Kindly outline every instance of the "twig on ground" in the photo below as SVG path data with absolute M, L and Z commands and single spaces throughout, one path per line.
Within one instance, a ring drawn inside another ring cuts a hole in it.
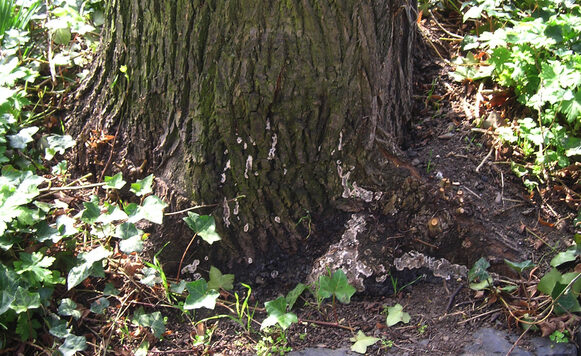
M 478 173 L 481 168 L 484 164 L 490 157 L 492 154 L 494 149 L 494 145 L 492 145 L 492 146 L 488 153 L 477 167 L 476 166 L 475 172 L 477 172 Z
M 299 324 L 300 322 L 307 323 L 311 323 L 324 326 L 336 327 L 351 331 L 351 332 L 355 332 L 355 329 L 351 327 L 343 325 L 336 323 L 320 321 L 316 320 L 300 319 L 299 320 Z
M 479 199 L 482 199 L 479 195 L 474 192 L 467 187 L 465 186 L 462 187 L 467 190 L 467 191 L 475 196 Z
M 446 313 L 448 313 L 448 312 L 451 308 L 455 298 L 459 292 L 460 292 L 463 287 L 461 284 L 452 294 L 449 299 L 449 301 L 446 308 Z
M 453 33 L 444 28 L 437 20 L 436 18 L 430 9 L 428 11 L 434 21 L 438 27 L 442 30 L 448 35 L 457 39 L 464 39 L 464 37 Z
M 502 308 L 498 308 L 498 309 L 491 310 L 475 316 L 468 319 L 463 320 L 458 322 L 458 324 L 464 324 L 471 321 L 485 316 L 496 312 L 502 311 Z

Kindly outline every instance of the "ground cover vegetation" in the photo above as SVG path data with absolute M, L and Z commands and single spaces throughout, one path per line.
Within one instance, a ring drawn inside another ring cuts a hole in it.
M 578 264 L 581 218 L 579 207 L 579 160 L 581 144 L 581 54 L 581 6 L 573 1 L 500 1 L 473 0 L 465 2 L 440 1 L 424 4 L 427 12 L 432 5 L 461 17 L 469 32 L 464 36 L 451 35 L 451 40 L 461 40 L 461 53 L 449 63 L 456 69 L 450 75 L 457 81 L 477 86 L 475 125 L 491 136 L 493 143 L 490 153 L 508 148 L 512 151 L 508 163 L 530 192 L 542 196 L 552 189 L 566 191 L 566 201 L 579 212 L 573 222 L 576 233 L 572 241 L 563 241 L 561 246 L 569 246 L 550 260 L 550 269 L 545 273 L 539 271 L 539 266 L 529 260 L 518 263 L 505 261 L 519 276 L 518 281 L 495 281 L 487 271 L 489 264 L 485 259 L 478 260 L 469 273 L 470 287 L 476 291 L 490 289 L 490 302 L 500 301 L 509 313 L 508 319 L 528 331 L 541 329 L 543 336 L 551 335 L 551 339 L 568 340 L 562 333 L 570 334 L 578 318 L 571 313 L 579 313 L 580 272 Z M 556 246 L 548 246 L 556 253 Z
M 159 340 L 173 331 L 166 328 L 167 315 L 177 315 L 196 330 L 191 343 L 201 353 L 210 352 L 217 319 L 231 319 L 250 335 L 258 336 L 254 349 L 259 354 L 283 354 L 289 350 L 284 332 L 292 323 L 305 322 L 347 328 L 352 332 L 352 351 L 362 353 L 379 341 L 384 349 L 393 344 L 342 324 L 335 313 L 339 303 L 349 303 L 355 292 L 342 270 L 330 271 L 310 285 L 300 284 L 284 295 L 260 305 L 253 298 L 250 284 L 235 284 L 235 275 L 224 274 L 216 267 L 200 272 L 194 281 L 168 277 L 156 255 L 149 260 L 142 254 L 148 235 L 144 230 L 149 224 L 163 224 L 164 214 L 184 214 L 184 220 L 193 232 L 193 236 L 211 244 L 219 240 L 212 216 L 195 214 L 195 207 L 188 211 L 166 212 L 167 204 L 154 194 L 154 177 L 150 175 L 128 184 L 120 173 L 91 184 L 91 176 L 73 177 L 64 156 L 75 143 L 60 120 L 79 78 L 83 78 L 96 49 L 105 4 L 103 0 L 0 1 L 0 164 L 0 330 L 0 350 L 13 352 L 73 355 L 78 352 L 144 355 Z M 455 11 L 473 24 L 474 33 L 463 38 L 464 56 L 457 58 L 454 76 L 461 81 L 474 81 L 493 88 L 489 105 L 496 107 L 516 98 L 526 116 L 508 117 L 490 131 L 499 144 L 514 148 L 512 165 L 529 189 L 538 191 L 553 180 L 578 180 L 573 168 L 581 150 L 579 135 L 581 128 L 581 23 L 580 6 L 569 2 L 525 2 L 473 1 L 464 3 L 440 2 L 421 4 L 423 12 L 438 6 Z M 551 269 L 537 278 L 533 262 L 507 262 L 520 278 L 508 281 L 488 273 L 486 260 L 480 260 L 469 273 L 472 289 L 489 293 L 489 302 L 501 302 L 511 314 L 511 321 L 529 330 L 537 327 L 556 340 L 566 340 L 576 312 L 580 312 L 579 299 L 581 284 L 578 262 L 581 242 L 579 237 L 550 261 Z M 401 304 L 384 305 L 385 323 L 388 327 L 411 321 Z M 300 320 L 292 310 L 299 301 L 317 310 L 322 320 Z M 106 146 L 114 137 L 96 132 L 89 145 Z M 570 188 L 571 200 L 580 201 L 574 188 Z M 404 289 L 393 277 L 394 291 Z

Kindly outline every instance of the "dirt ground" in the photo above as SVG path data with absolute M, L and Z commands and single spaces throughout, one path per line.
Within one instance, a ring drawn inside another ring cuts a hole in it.
M 405 152 L 408 160 L 428 183 L 438 185 L 444 177 L 463 192 L 472 217 L 482 223 L 491 234 L 518 253 L 519 260 L 530 259 L 546 268 L 552 252 L 549 245 L 564 249 L 564 237 L 572 236 L 572 220 L 576 211 L 564 202 L 564 191 L 548 187 L 531 195 L 524 187 L 520 179 L 511 173 L 508 161 L 512 153 L 507 147 L 493 146 L 494 136 L 474 126 L 479 117 L 509 119 L 518 108 L 510 100 L 501 106 L 489 107 L 477 103 L 488 98 L 484 95 L 478 100 L 479 84 L 454 82 L 447 73 L 452 69 L 434 50 L 434 46 L 443 58 L 449 59 L 456 54 L 458 42 L 441 41 L 441 37 L 447 37 L 433 21 L 423 20 L 421 24 L 421 39 L 416 64 L 414 137 Z M 335 312 L 329 302 L 317 309 L 311 296 L 294 310 L 301 322 L 291 325 L 286 334 L 286 350 L 272 346 L 284 336 L 274 333 L 269 344 L 271 354 L 310 347 L 348 348 L 353 344 L 350 340 L 358 329 L 383 340 L 369 347 L 367 354 L 452 355 L 461 353 L 464 346 L 472 342 L 471 333 L 482 325 L 504 330 L 511 327 L 512 332 L 519 334 L 523 331 L 509 323 L 508 314 L 499 302 L 490 303 L 489 295 L 476 293 L 468 288 L 466 281 L 445 281 L 421 270 L 411 273 L 394 274 L 399 280 L 399 290 L 406 283 L 412 284 L 402 290 L 377 296 L 356 293 L 349 305 L 338 304 Z M 174 331 L 151 349 L 152 354 L 184 354 L 247 355 L 256 354 L 256 344 L 261 341 L 258 335 L 245 332 L 244 327 L 227 318 L 209 321 L 195 330 L 186 322 L 177 317 L 169 320 L 167 328 Z M 251 303 L 263 307 L 263 302 L 277 297 L 276 293 L 287 293 L 296 282 L 291 275 L 284 285 L 255 284 Z M 398 303 L 412 316 L 410 322 L 387 328 L 383 308 Z M 205 345 L 193 346 L 196 335 L 209 335 L 208 330 L 215 326 L 215 330 Z M 261 322 L 265 317 L 265 313 L 258 309 L 254 319 Z M 528 334 L 518 345 L 526 349 Z M 252 328 L 259 330 L 259 322 L 252 322 Z

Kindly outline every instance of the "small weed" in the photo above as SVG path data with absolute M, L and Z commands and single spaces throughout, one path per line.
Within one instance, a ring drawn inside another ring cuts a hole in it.
M 418 332 L 420 335 L 425 333 L 426 329 L 427 331 L 428 325 L 426 324 L 418 324 L 417 328 Z
M 569 341 L 569 332 L 566 330 L 562 332 L 558 330 L 555 330 L 549 337 L 550 340 L 556 343 L 568 343 Z
M 433 152 L 431 149 L 428 155 L 428 159 L 427 163 L 426 172 L 428 174 L 430 173 L 433 167 L 432 166 L 432 158 Z
M 394 341 L 389 339 L 381 339 L 382 348 L 392 348 L 394 345 Z
M 289 345 L 288 347 L 288 341 L 285 333 L 281 329 L 275 328 L 266 328 L 261 338 L 255 347 L 258 356 L 275 355 L 283 355 L 293 350 Z

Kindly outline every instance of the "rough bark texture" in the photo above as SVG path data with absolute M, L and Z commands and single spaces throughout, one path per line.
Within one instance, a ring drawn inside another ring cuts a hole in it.
M 375 197 L 373 191 L 398 191 L 412 171 L 400 165 L 398 146 L 404 144 L 410 117 L 412 54 L 416 16 L 414 0 L 226 0 L 112 0 L 108 9 L 101 54 L 90 77 L 79 94 L 80 103 L 71 119 L 72 130 L 84 141 L 93 140 L 101 133 L 117 136 L 113 164 L 107 164 L 107 154 L 84 148 L 79 154 L 80 163 L 93 165 L 99 173 L 105 168 L 135 173 L 135 179 L 153 171 L 173 206 L 195 203 L 222 203 L 215 213 L 225 244 L 234 255 L 252 259 L 274 247 L 293 254 L 308 236 L 316 219 L 331 216 L 338 211 L 358 211 L 357 201 L 381 200 L 388 214 L 416 202 L 398 194 Z M 174 236 L 178 247 L 187 244 L 189 236 Z M 241 195 L 246 197 L 228 205 L 227 200 Z M 127 76 L 119 70 L 127 66 Z

